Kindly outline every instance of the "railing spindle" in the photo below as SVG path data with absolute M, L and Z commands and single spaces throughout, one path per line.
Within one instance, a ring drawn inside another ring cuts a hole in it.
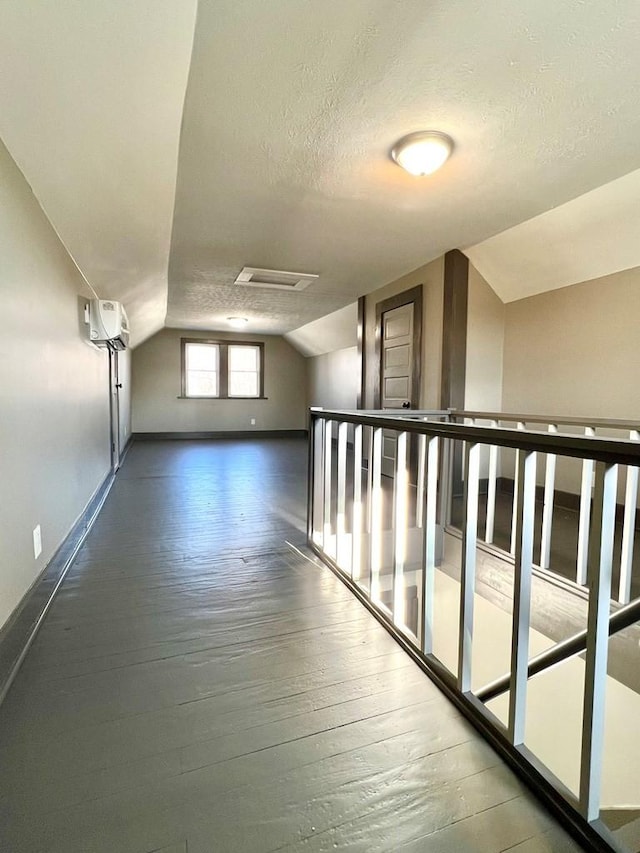
M 608 631 L 611 585 L 618 465 L 597 462 L 594 504 L 588 563 L 589 603 L 587 622 L 587 639 L 585 655 L 585 677 L 580 780 L 580 806 L 585 820 L 592 821 L 599 817 L 603 752 L 608 647 L 609 639 Z
M 498 447 L 490 444 L 489 449 L 488 483 L 485 534 L 485 542 L 489 544 L 493 543 L 494 533 L 496 502 L 497 470 L 498 452 Z M 491 420 L 491 427 L 498 427 L 498 420 Z
M 516 523 L 516 545 L 511 655 L 511 674 L 508 731 L 511 742 L 515 745 L 523 744 L 525 736 L 526 704 L 528 676 L 530 612 L 531 606 L 531 581 L 532 575 L 536 485 L 536 452 L 526 452 L 521 460 Z
M 393 522 L 394 538 L 392 611 L 394 622 L 398 627 L 406 627 L 406 600 L 404 578 L 404 574 L 406 559 L 406 545 L 408 526 L 408 515 L 407 510 L 409 481 L 407 468 L 408 458 L 408 437 L 406 432 L 401 432 L 397 434 L 396 445 L 396 456 L 394 486 Z
M 357 582 L 360 578 L 362 562 L 362 454 L 363 442 L 362 437 L 363 427 L 360 423 L 354 427 L 354 453 L 353 486 L 352 531 L 352 548 L 351 571 L 353 580 Z
M 578 542 L 576 572 L 576 582 L 584 586 L 587 581 L 587 569 L 589 546 L 589 533 L 591 510 L 591 501 L 594 467 L 594 461 L 584 458 L 582 465 L 582 470 L 578 535 Z M 594 436 L 596 430 L 592 427 L 585 427 L 585 436 Z
M 323 520 L 323 548 L 334 560 L 336 556 L 335 543 L 332 539 L 331 510 L 332 500 L 332 443 L 333 421 L 326 421 L 324 435 L 324 497 Z
M 422 612 L 421 643 L 423 652 L 430 655 L 433 651 L 433 632 L 436 556 L 436 518 L 438 495 L 439 437 L 429 437 L 427 441 L 426 468 L 426 488 L 425 515 L 423 533 L 424 563 L 422 593 Z
M 416 490 L 416 526 L 419 530 L 423 527 L 424 519 L 425 485 L 426 453 L 427 438 L 425 434 L 418 437 L 418 466 Z
M 347 458 L 347 439 L 348 423 L 340 422 L 338 426 L 337 485 L 336 533 L 336 561 L 341 568 L 351 570 L 347 564 L 349 552 L 346 546 L 346 480 Z
M 520 450 L 515 450 L 515 461 L 513 487 L 514 491 L 513 495 L 512 512 L 512 518 L 510 544 L 510 553 L 515 556 L 516 548 L 516 517 L 517 511 L 519 471 L 520 463 Z M 520 420 L 517 424 L 517 430 L 525 430 L 525 423 Z
M 382 474 L 382 452 L 383 430 L 375 426 L 373 430 L 372 450 L 371 507 L 370 584 L 369 588 L 371 599 L 379 601 L 380 597 L 380 574 L 382 563 L 383 515 L 382 484 L 381 478 Z
M 368 448 L 367 481 L 367 501 L 366 524 L 366 531 L 368 535 L 369 545 L 369 553 L 370 555 L 372 523 L 372 502 L 373 480 L 373 445 L 374 441 L 373 434 L 373 428 L 368 427 Z
M 550 567 L 551 537 L 554 505 L 555 483 L 556 461 L 557 458 L 555 454 L 546 454 L 545 483 L 544 487 L 543 510 L 540 550 L 540 567 L 546 569 Z M 551 433 L 558 433 L 558 426 L 555 424 L 550 424 L 547 430 Z
M 458 689 L 464 693 L 471 691 L 474 606 L 477 539 L 479 484 L 479 467 L 480 445 L 466 441 L 464 445 L 465 480 L 464 485 L 464 510 L 461 578 L 458 660 Z
M 638 491 L 638 468 L 634 466 L 626 466 L 626 481 L 623 528 L 618 599 L 620 603 L 625 604 L 629 603 L 631 596 L 631 583 L 632 577 L 636 511 Z M 640 441 L 640 431 L 630 430 L 630 440 L 635 441 Z
M 323 464 L 324 456 L 323 452 L 324 444 L 325 419 L 312 419 L 312 430 L 311 439 L 313 443 L 313 453 L 309 468 L 312 473 L 311 496 L 311 508 L 309 528 L 312 541 L 323 548 L 324 522 L 323 516 L 324 506 L 324 487 Z

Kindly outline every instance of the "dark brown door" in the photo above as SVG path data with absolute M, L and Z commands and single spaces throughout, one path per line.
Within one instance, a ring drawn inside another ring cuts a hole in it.
M 377 320 L 376 336 L 378 356 L 378 384 L 376 396 L 376 408 L 387 409 L 410 409 L 419 407 L 421 359 L 422 291 L 422 285 L 378 303 L 376 308 Z M 393 474 L 396 451 L 396 439 L 394 431 L 386 431 L 383 435 L 383 448 L 382 471 L 389 476 Z

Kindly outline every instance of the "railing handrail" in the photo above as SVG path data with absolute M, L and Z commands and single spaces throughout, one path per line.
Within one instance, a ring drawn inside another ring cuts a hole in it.
M 636 421 L 624 419 L 568 416 L 554 414 L 550 415 L 525 413 L 482 411 L 451 408 L 447 409 L 378 409 L 356 410 L 361 415 L 378 415 L 384 412 L 386 416 L 397 418 L 406 417 L 441 417 L 477 419 L 519 423 L 525 423 L 599 428 L 603 429 L 607 428 L 626 431 L 640 431 L 640 420 Z M 311 407 L 311 411 L 324 411 L 323 407 Z
M 531 659 L 528 666 L 527 675 L 528 679 L 586 650 L 587 630 L 585 629 L 547 649 Z M 610 637 L 640 621 L 640 598 L 621 608 L 610 616 L 608 632 Z M 511 673 L 506 673 L 478 690 L 474 691 L 477 698 L 485 703 L 508 691 L 511 683 Z
M 385 416 L 396 418 L 409 417 L 449 417 L 452 411 L 448 409 L 370 409 L 366 410 L 362 409 L 356 410 L 343 410 L 366 416 L 368 415 L 377 416 L 384 412 Z M 310 411 L 316 413 L 321 413 L 329 410 L 322 407 L 310 407 Z
M 347 423 L 367 425 L 392 430 L 437 436 L 446 439 L 465 441 L 475 444 L 491 444 L 531 452 L 538 452 L 593 460 L 607 463 L 636 466 L 640 465 L 640 443 L 627 439 L 615 439 L 598 436 L 587 436 L 500 427 L 447 423 L 415 419 L 404 413 L 390 417 L 386 414 L 364 414 L 359 411 L 311 408 L 311 416 L 326 420 L 340 420 Z
M 584 417 L 549 415 L 537 415 L 522 413 L 487 412 L 467 410 L 449 409 L 450 417 L 458 417 L 527 423 L 539 423 L 569 426 L 573 426 L 616 429 L 627 431 L 634 430 L 640 431 L 640 421 L 634 421 L 623 419 L 591 418 Z

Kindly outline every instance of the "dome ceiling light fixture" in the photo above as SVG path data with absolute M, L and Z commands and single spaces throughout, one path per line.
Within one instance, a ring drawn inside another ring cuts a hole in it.
M 451 155 L 453 148 L 453 140 L 446 134 L 436 131 L 422 131 L 409 134 L 398 141 L 391 151 L 391 157 L 395 162 L 413 176 L 422 176 L 431 174 L 441 167 Z
M 244 328 L 248 323 L 248 318 L 243 317 L 238 317 L 234 316 L 226 318 L 230 326 L 237 329 Z

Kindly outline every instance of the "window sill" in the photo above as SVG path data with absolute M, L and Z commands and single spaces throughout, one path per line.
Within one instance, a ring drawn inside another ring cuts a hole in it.
M 223 401 L 246 400 L 268 400 L 269 398 L 265 396 L 248 396 L 244 397 L 238 396 L 229 397 L 209 396 L 193 396 L 179 395 L 176 399 L 193 400 L 216 400 Z

